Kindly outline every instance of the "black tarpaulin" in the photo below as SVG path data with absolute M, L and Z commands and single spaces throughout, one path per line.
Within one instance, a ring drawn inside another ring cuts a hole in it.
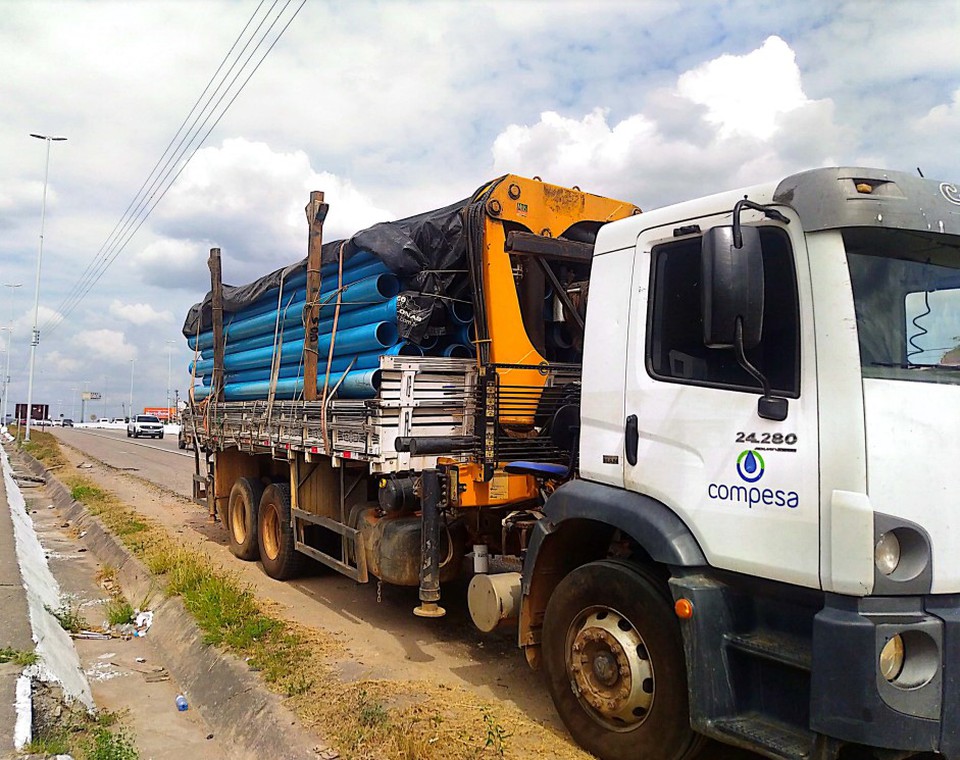
M 388 269 L 400 277 L 405 289 L 430 294 L 438 294 L 452 298 L 461 298 L 469 288 L 466 259 L 466 247 L 461 211 L 477 198 L 477 193 L 472 197 L 445 207 L 396 221 L 379 223 L 358 232 L 346 241 L 329 242 L 322 246 L 322 264 L 336 264 L 342 243 L 345 261 L 360 251 L 369 251 L 382 261 Z M 270 273 L 253 282 L 240 286 L 223 285 L 223 304 L 225 315 L 242 310 L 293 276 L 304 274 L 306 267 L 306 257 L 301 261 Z M 183 326 L 183 334 L 187 337 L 212 329 L 211 301 L 213 296 L 208 292 L 203 301 L 190 308 Z M 487 190 L 499 181 L 483 185 L 482 190 Z

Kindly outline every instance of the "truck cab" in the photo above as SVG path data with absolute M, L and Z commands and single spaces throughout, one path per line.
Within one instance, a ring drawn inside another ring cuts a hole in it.
M 899 173 L 860 168 L 816 169 L 772 182 L 651 211 L 604 226 L 597 237 L 585 327 L 578 462 L 580 478 L 558 488 L 546 503 L 524 563 L 519 640 L 532 664 L 544 664 L 555 704 L 576 739 L 603 758 L 635 757 L 656 747 L 666 757 L 693 757 L 708 737 L 780 758 L 837 757 L 845 746 L 858 745 L 890 759 L 928 750 L 960 758 L 960 681 L 950 674 L 960 659 L 960 533 L 952 514 L 960 440 L 953 432 L 960 415 L 960 197 L 956 186 Z

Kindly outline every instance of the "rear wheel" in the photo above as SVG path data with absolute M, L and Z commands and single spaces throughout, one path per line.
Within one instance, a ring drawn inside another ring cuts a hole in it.
M 543 659 L 550 691 L 559 714 L 576 741 L 603 760 L 622 760 L 657 757 L 666 760 L 686 760 L 697 755 L 703 739 L 690 728 L 685 663 L 679 626 L 663 584 L 631 564 L 605 559 L 579 567 L 564 578 L 550 597 L 543 624 Z
M 246 478 L 240 478 L 234 484 L 231 490 L 228 503 L 226 525 L 228 531 L 230 551 L 240 559 L 248 561 L 257 560 L 259 553 L 257 534 L 257 521 L 258 509 L 263 490 L 262 484 L 257 480 Z
M 295 536 L 291 519 L 290 486 L 284 483 L 275 483 L 268 486 L 264 491 L 260 501 L 258 530 L 259 552 L 264 571 L 272 578 L 279 580 L 286 580 L 301 574 L 307 557 L 295 550 Z

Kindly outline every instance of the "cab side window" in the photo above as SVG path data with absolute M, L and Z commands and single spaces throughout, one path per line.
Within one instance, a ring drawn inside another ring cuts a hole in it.
M 740 366 L 732 349 L 710 349 L 703 344 L 702 281 L 699 237 L 660 245 L 653 249 L 647 343 L 647 369 L 652 376 L 661 380 L 760 393 L 759 384 Z M 795 398 L 799 396 L 800 349 L 799 334 L 799 310 L 794 260 L 788 236 L 778 227 L 760 227 L 763 249 L 765 293 L 762 338 L 758 346 L 745 352 L 749 361 L 767 377 L 775 394 Z

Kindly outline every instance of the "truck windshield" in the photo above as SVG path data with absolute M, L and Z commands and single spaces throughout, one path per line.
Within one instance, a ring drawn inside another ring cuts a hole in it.
M 858 228 L 843 231 L 843 235 L 853 290 L 863 376 L 926 382 L 960 384 L 960 238 L 941 234 L 902 230 Z

